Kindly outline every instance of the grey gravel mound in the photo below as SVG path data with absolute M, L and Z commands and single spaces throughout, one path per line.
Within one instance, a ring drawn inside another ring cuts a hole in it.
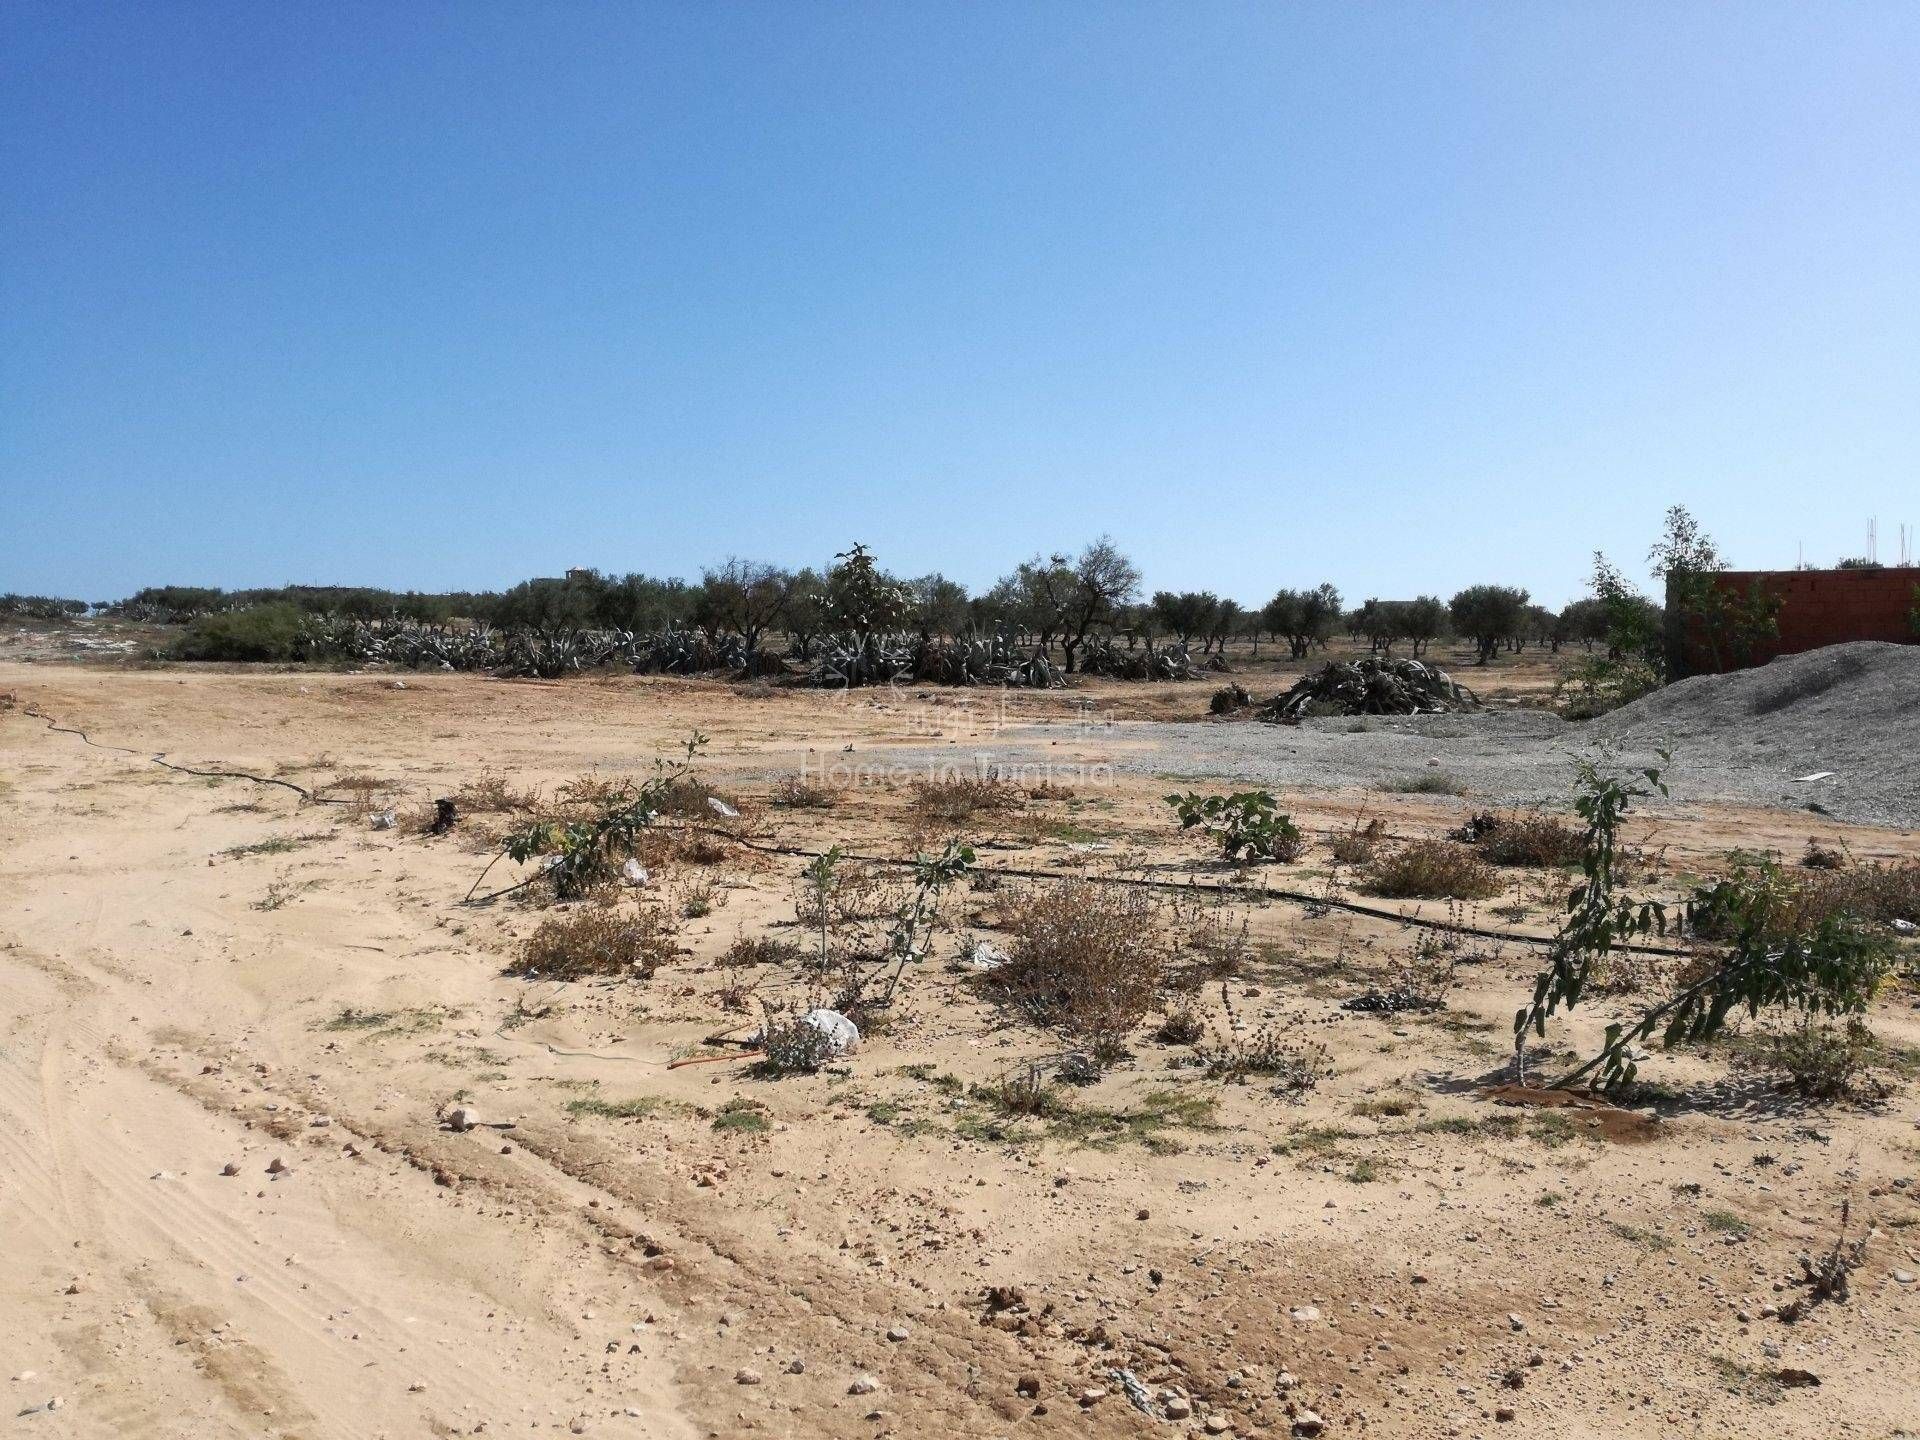
M 1595 721 L 1573 725 L 1539 712 L 1308 721 L 1296 730 L 1254 724 L 1128 725 L 1114 727 L 1114 738 L 1129 742 L 1115 758 L 1119 768 L 1174 777 L 1300 787 L 1404 785 L 1431 771 L 1456 780 L 1475 804 L 1564 803 L 1569 794 L 1576 757 L 1612 750 L 1619 763 L 1657 765 L 1659 747 L 1674 751 L 1668 776 L 1676 802 L 1713 800 L 1798 809 L 1812 805 L 1839 819 L 1907 828 L 1920 825 L 1920 647 L 1862 641 L 1786 657 L 1752 670 L 1679 682 Z M 1830 770 L 1832 776 L 1811 782 L 1801 778 Z

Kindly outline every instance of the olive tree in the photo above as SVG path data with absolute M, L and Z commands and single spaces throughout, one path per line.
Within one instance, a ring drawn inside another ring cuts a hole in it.
M 1530 596 L 1525 588 L 1480 584 L 1463 589 L 1452 597 L 1448 607 L 1456 632 L 1475 641 L 1479 664 L 1489 664 L 1504 640 L 1524 633 Z

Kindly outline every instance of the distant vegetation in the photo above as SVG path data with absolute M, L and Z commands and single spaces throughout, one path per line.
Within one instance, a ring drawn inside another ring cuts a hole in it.
M 44 620 L 70 619 L 83 615 L 91 608 L 88 602 L 55 597 L 6 593 L 0 595 L 0 617 L 9 618 Z
M 1763 593 L 1734 594 L 1715 582 L 1726 563 L 1685 507 L 1675 506 L 1649 556 L 1652 571 L 1680 603 L 1675 616 L 1636 589 L 1598 552 L 1586 594 L 1557 611 L 1535 604 L 1525 587 L 1478 582 L 1448 597 L 1368 598 L 1348 609 L 1334 584 L 1282 589 L 1257 608 L 1209 591 L 1144 591 L 1137 566 L 1104 536 L 1079 551 L 1036 554 L 978 595 L 938 572 L 904 580 L 889 574 L 858 544 L 821 572 L 732 557 L 692 580 L 585 570 L 524 581 L 503 592 L 430 592 L 306 585 L 235 590 L 159 585 L 97 609 L 115 618 L 186 626 L 172 654 L 197 660 L 340 661 L 552 675 L 617 663 L 641 671 L 767 673 L 799 665 L 831 685 L 911 680 L 935 683 L 1056 686 L 1075 671 L 1138 679 L 1184 678 L 1223 665 L 1227 644 L 1273 645 L 1302 661 L 1342 632 L 1377 655 L 1425 656 L 1436 640 L 1470 644 L 1480 665 L 1528 649 L 1579 652 L 1562 665 L 1559 702 L 1576 716 L 1602 713 L 1666 682 L 1680 634 L 1719 663 L 1739 660 L 1776 630 L 1777 603 Z M 87 613 L 86 602 L 34 596 L 0 595 L 0 615 L 53 620 Z

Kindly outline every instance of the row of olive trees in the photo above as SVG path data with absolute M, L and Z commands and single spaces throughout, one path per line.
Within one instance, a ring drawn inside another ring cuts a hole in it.
M 406 593 L 351 587 L 284 587 L 272 590 L 228 591 L 190 587 L 152 587 L 119 604 L 120 613 L 175 620 L 273 605 L 288 611 L 431 621 L 459 618 L 551 636 L 576 631 L 698 629 L 712 639 L 734 635 L 754 652 L 779 635 L 796 658 L 810 662 L 822 637 L 843 633 L 912 632 L 923 638 L 989 636 L 1061 655 L 1066 671 L 1078 669 L 1090 640 L 1123 639 L 1129 648 L 1172 641 L 1210 653 L 1234 641 L 1285 643 L 1292 658 L 1305 659 L 1342 631 L 1384 654 L 1403 642 L 1416 657 L 1444 638 L 1471 644 L 1480 664 L 1524 647 L 1603 646 L 1608 663 L 1632 662 L 1659 679 L 1681 623 L 1713 650 L 1737 657 L 1767 631 L 1773 617 L 1764 598 L 1728 594 L 1714 583 L 1726 562 L 1684 507 L 1673 507 L 1648 560 L 1681 608 L 1675 618 L 1638 592 L 1598 553 L 1588 594 L 1556 612 L 1533 603 L 1526 588 L 1494 584 L 1469 585 L 1445 601 L 1431 594 L 1400 601 L 1371 598 L 1349 611 L 1335 585 L 1281 590 L 1259 608 L 1207 591 L 1159 591 L 1143 597 L 1139 569 L 1104 535 L 1078 551 L 1035 555 L 979 595 L 938 572 L 914 578 L 893 578 L 858 544 L 824 568 L 791 569 L 736 557 L 704 571 L 697 582 L 577 569 L 564 578 L 528 580 L 504 592 Z M 849 576 L 857 571 L 870 591 L 864 611 L 849 610 Z

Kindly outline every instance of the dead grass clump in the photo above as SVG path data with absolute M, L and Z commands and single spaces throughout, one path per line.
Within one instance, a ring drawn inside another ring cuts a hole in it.
M 364 774 L 336 776 L 315 790 L 317 794 L 344 797 L 346 814 L 357 820 L 364 821 L 374 815 L 395 808 L 399 795 L 399 788 L 395 782 Z
M 781 965 L 799 960 L 803 954 L 800 946 L 792 940 L 763 935 L 753 936 L 739 935 L 721 956 L 721 964 L 729 969 Z
M 1184 1005 L 1169 1013 L 1154 1033 L 1154 1038 L 1165 1044 L 1174 1045 L 1194 1045 L 1205 1036 L 1205 1024 L 1198 1012 L 1190 1005 Z
M 771 803 L 776 807 L 794 809 L 831 809 L 840 797 L 835 789 L 810 782 L 800 775 L 785 777 L 775 784 L 771 796 Z
M 1561 868 L 1578 865 L 1582 850 L 1582 834 L 1566 823 L 1546 814 L 1533 812 L 1506 816 L 1476 817 L 1476 821 L 1491 820 L 1490 825 L 1475 824 L 1477 849 L 1492 865 L 1508 867 Z
M 1020 809 L 1024 802 L 1023 794 L 1011 783 L 998 778 L 960 773 L 950 773 L 912 782 L 909 811 L 921 825 L 957 826 L 985 813 L 1000 813 Z
M 1770 858 L 1736 853 L 1731 869 L 1732 879 L 1766 889 L 1768 896 L 1767 930 L 1780 935 L 1810 933 L 1826 921 L 1846 918 L 1871 924 L 1920 923 L 1920 859 L 1850 865 L 1841 869 L 1781 869 Z M 1690 922 L 1694 933 L 1704 939 L 1727 939 L 1731 919 L 1710 903 L 1695 905 Z
M 1169 902 L 1167 918 L 1172 941 L 1166 979 L 1170 989 L 1187 994 L 1205 984 L 1239 976 L 1251 966 L 1256 952 L 1250 933 L 1250 912 L 1229 900 L 1177 895 Z
M 1817 838 L 1809 837 L 1800 863 L 1803 868 L 1825 870 L 1839 870 L 1846 866 L 1848 859 L 1844 844 L 1829 846 L 1822 845 Z
M 1334 1072 L 1328 1047 L 1306 1033 L 1309 1022 L 1298 1014 L 1282 1020 L 1268 1020 L 1249 1030 L 1240 1028 L 1226 988 L 1221 987 L 1226 1019 L 1217 1041 L 1199 1048 L 1208 1076 L 1231 1083 L 1247 1083 L 1256 1078 L 1271 1082 L 1272 1093 L 1293 1099 L 1305 1094 Z
M 1333 836 L 1330 847 L 1334 860 L 1341 865 L 1363 865 L 1372 861 L 1385 835 L 1385 827 L 1382 818 L 1375 817 L 1362 825 L 1357 818 L 1352 829 Z
M 1889 1088 L 1871 1073 L 1879 1048 L 1869 1027 L 1857 1017 L 1849 1017 L 1843 1025 L 1820 1021 L 1809 1014 L 1798 1025 L 1765 1038 L 1756 1058 L 1779 1075 L 1781 1088 L 1805 1099 L 1821 1102 L 1851 1101 L 1862 1102 L 1885 1099 Z
M 463 814 L 530 812 L 538 807 L 540 798 L 537 789 L 516 790 L 504 775 L 487 772 L 464 784 L 452 797 L 458 811 Z
M 612 905 L 592 905 L 567 914 L 550 916 L 526 939 L 511 973 L 550 979 L 577 979 L 593 976 L 648 978 L 677 953 L 676 931 L 670 916 L 650 905 L 629 912 Z
M 684 835 L 678 849 L 679 856 L 691 864 L 709 866 L 719 865 L 729 859 L 734 852 L 732 848 L 714 836 L 698 833 Z
M 1144 1019 L 1158 995 L 1167 961 L 1160 909 L 1148 892 L 1075 879 L 1027 892 L 1018 904 L 1011 907 L 1007 927 L 1013 935 L 1008 962 L 991 973 L 993 983 L 1007 1001 L 1038 1023 L 1054 1028 L 1085 1043 L 1097 1061 L 1107 1065 L 1123 1055 L 1126 1040 Z
M 1809 915 L 1814 920 L 1847 914 L 1872 922 L 1889 923 L 1898 920 L 1920 924 L 1920 860 L 1907 860 L 1854 866 L 1832 871 L 1819 871 L 1799 877 Z
M 1478 856 L 1472 848 L 1453 841 L 1420 839 L 1409 841 L 1375 858 L 1367 868 L 1366 887 L 1373 894 L 1391 898 L 1451 899 L 1466 900 L 1486 899 L 1500 892 L 1501 883 L 1492 866 Z
M 984 1101 L 1002 1114 L 1011 1117 L 1056 1118 L 1065 1114 L 1071 1106 L 1058 1085 L 1054 1083 L 1039 1064 L 1028 1064 L 1008 1073 L 989 1085 L 972 1087 L 972 1097 Z
M 814 929 L 874 921 L 893 916 L 908 897 L 912 881 L 891 868 L 853 862 L 834 866 L 824 883 L 803 874 L 796 882 L 795 899 L 796 920 L 803 926 Z

